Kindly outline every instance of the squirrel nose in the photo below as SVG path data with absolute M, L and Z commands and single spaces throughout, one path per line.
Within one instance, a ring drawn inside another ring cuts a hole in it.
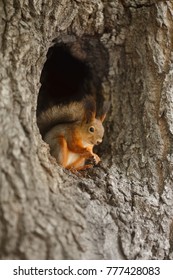
M 97 141 L 97 145 L 101 143 L 102 141 L 102 139 L 98 139 Z

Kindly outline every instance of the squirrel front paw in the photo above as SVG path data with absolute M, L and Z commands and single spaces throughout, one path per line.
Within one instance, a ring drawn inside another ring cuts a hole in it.
M 97 154 L 93 154 L 92 157 L 94 160 L 95 164 L 98 164 L 101 160 Z

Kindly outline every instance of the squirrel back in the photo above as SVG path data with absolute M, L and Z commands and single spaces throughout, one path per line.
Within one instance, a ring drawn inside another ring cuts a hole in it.
M 79 102 L 75 101 L 76 102 L 71 102 L 70 104 L 64 105 L 58 104 L 60 105 L 55 105 L 51 107 L 45 111 L 41 112 L 37 118 L 37 124 L 39 128 L 41 134 L 43 135 L 47 132 L 53 127 L 58 124 L 62 124 L 69 123 L 77 122 L 81 120 L 84 114 L 84 110 L 85 111 L 83 102 Z

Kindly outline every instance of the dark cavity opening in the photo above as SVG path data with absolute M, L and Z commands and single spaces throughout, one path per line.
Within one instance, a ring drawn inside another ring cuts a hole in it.
M 62 103 L 65 104 L 69 103 L 72 101 L 80 101 L 84 95 L 91 94 L 90 85 L 89 80 L 92 80 L 91 76 L 91 72 L 89 67 L 85 61 L 82 61 L 72 55 L 67 47 L 63 45 L 55 45 L 49 49 L 47 55 L 47 60 L 44 65 L 40 78 L 41 86 L 38 97 L 37 110 L 37 115 L 41 112 L 54 105 Z

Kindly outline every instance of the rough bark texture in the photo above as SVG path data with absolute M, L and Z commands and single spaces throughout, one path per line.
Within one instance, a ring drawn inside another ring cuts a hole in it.
M 50 1 L 0 0 L 0 31 L 1 35 L 0 50 L 1 71 L 0 80 L 0 143 L 0 259 L 173 259 L 173 126 L 173 66 L 172 62 L 173 36 L 173 1 L 139 0 L 119 0 L 115 1 L 101 0 L 54 0 Z M 80 39 L 84 35 L 96 37 L 108 52 L 108 75 L 103 78 L 101 96 L 111 99 L 111 107 L 106 124 L 105 140 L 99 151 L 102 161 L 101 165 L 85 173 L 85 176 L 77 176 L 61 168 L 49 154 L 48 146 L 42 141 L 36 123 L 36 103 L 40 85 L 39 81 L 42 68 L 46 58 L 46 53 L 54 40 L 72 40 L 73 36 Z

